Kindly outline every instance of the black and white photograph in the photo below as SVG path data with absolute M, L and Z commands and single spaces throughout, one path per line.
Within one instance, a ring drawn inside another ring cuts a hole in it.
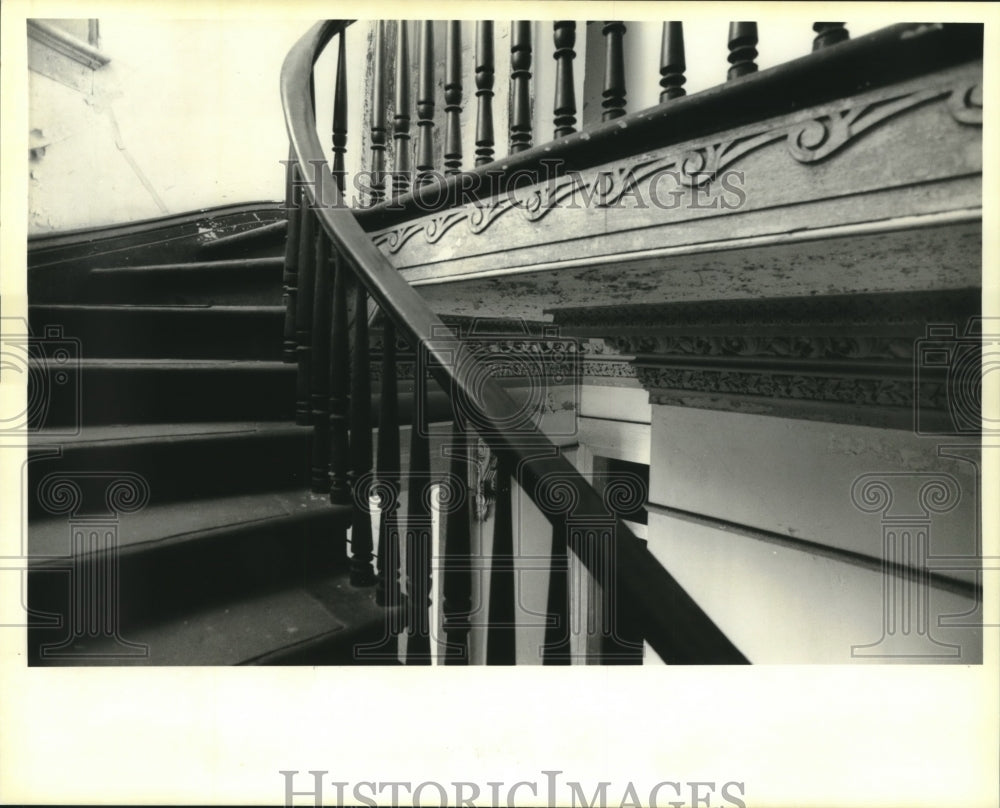
M 998 15 L 988 4 L 637 3 L 127 4 L 17 0 L 3 5 L 3 233 L 0 469 L 2 473 L 0 803 L 565 806 L 996 805 L 998 775 L 997 626 L 1000 308 L 997 298 L 996 110 Z

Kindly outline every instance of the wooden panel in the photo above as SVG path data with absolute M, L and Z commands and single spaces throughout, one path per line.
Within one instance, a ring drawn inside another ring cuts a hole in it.
M 966 569 L 941 569 L 941 574 L 969 582 L 975 581 L 976 521 L 979 506 L 975 448 L 939 450 L 940 437 L 921 437 L 902 431 L 657 405 L 653 407 L 651 448 L 650 501 L 656 504 L 882 560 L 883 526 L 906 515 L 929 526 L 931 554 L 967 557 Z M 885 484 L 894 499 L 888 510 L 876 509 L 873 487 Z M 928 485 L 940 486 L 948 505 L 942 509 L 926 499 Z M 956 457 L 938 456 L 938 452 L 960 454 Z
M 977 663 L 982 661 L 982 629 L 938 625 L 937 617 L 967 612 L 975 606 L 973 598 L 938 586 L 925 591 L 929 596 L 930 631 L 923 635 L 914 629 L 907 637 L 899 633 L 883 642 L 883 576 L 876 567 L 864 567 L 651 511 L 649 549 L 749 659 L 755 664 L 843 664 L 859 662 L 882 663 Z

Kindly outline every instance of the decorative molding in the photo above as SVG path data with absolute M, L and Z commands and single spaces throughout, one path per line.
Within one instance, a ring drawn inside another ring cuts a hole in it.
M 109 63 L 110 57 L 88 43 L 57 27 L 39 20 L 27 19 L 27 31 L 28 37 L 74 61 L 91 69 L 97 69 Z
M 479 236 L 510 211 L 519 210 L 525 222 L 538 223 L 556 209 L 613 208 L 628 200 L 641 207 L 659 203 L 671 193 L 656 188 L 661 177 L 670 177 L 676 186 L 672 194 L 697 188 L 707 193 L 721 189 L 721 203 L 726 207 L 725 183 L 716 183 L 722 172 L 733 167 L 746 156 L 776 142 L 784 140 L 789 157 L 805 165 L 819 164 L 888 120 L 935 101 L 944 101 L 953 119 L 964 125 L 982 125 L 982 85 L 965 83 L 916 91 L 873 100 L 856 101 L 848 107 L 750 134 L 713 140 L 701 145 L 653 156 L 648 153 L 613 166 L 586 172 L 587 180 L 580 174 L 550 178 L 521 193 L 510 193 L 493 199 L 443 211 L 374 236 L 374 243 L 394 255 L 420 233 L 427 244 L 436 244 L 451 230 L 464 221 L 468 233 Z
M 487 522 L 491 516 L 496 499 L 497 458 L 480 436 L 476 436 L 475 442 L 470 451 L 470 489 L 473 493 L 473 517 L 480 522 Z

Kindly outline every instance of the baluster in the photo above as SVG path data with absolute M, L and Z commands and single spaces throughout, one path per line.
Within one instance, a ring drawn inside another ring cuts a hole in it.
M 418 185 L 431 181 L 429 174 L 434 168 L 433 162 L 434 100 L 434 65 L 433 50 L 434 46 L 433 25 L 432 21 L 421 21 L 420 26 L 420 48 L 417 105 L 418 129 L 416 166 Z
M 756 47 L 758 43 L 757 24 L 753 22 L 730 22 L 728 42 L 729 53 L 728 61 L 732 64 L 727 73 L 727 80 L 731 80 L 757 71 L 757 66 L 754 61 L 758 54 Z
M 399 20 L 398 27 L 395 72 L 394 127 L 393 131 L 394 147 L 393 195 L 398 196 L 408 190 L 410 186 L 412 167 L 410 149 L 410 120 L 411 112 L 410 105 L 408 27 L 406 20 Z
M 504 460 L 500 458 L 497 469 L 493 543 L 491 565 L 488 627 L 486 659 L 487 665 L 501 665 L 516 664 L 515 612 L 515 581 L 513 543 L 511 472 Z
M 843 22 L 817 22 L 813 24 L 813 29 L 817 34 L 813 42 L 813 52 L 849 39 L 849 34 Z
M 687 93 L 682 86 L 686 80 L 684 73 L 686 68 L 682 22 L 664 22 L 662 30 L 660 78 L 659 83 L 662 89 L 659 98 L 661 103 L 683 96 Z
M 626 111 L 626 94 L 625 71 L 623 48 L 623 38 L 626 28 L 622 21 L 606 21 L 601 32 L 605 37 L 605 69 L 602 108 L 602 120 L 607 121 L 624 115 Z
M 311 373 L 310 394 L 313 431 L 311 477 L 311 489 L 314 493 L 327 494 L 330 489 L 329 465 L 330 461 L 330 398 L 329 383 L 330 333 L 332 294 L 330 251 L 330 242 L 322 228 L 318 226 L 315 241 L 315 294 L 313 304 L 312 332 L 313 340 L 310 363 Z
M 383 55 L 384 43 L 384 22 L 380 20 L 376 23 L 374 49 L 373 90 L 371 113 L 371 168 L 372 180 L 371 203 L 376 204 L 384 199 L 386 135 L 385 88 L 386 80 Z
M 461 130 L 460 119 L 462 95 L 461 66 L 461 22 L 451 20 L 447 25 L 446 58 L 446 76 L 444 88 L 445 100 L 446 128 L 444 158 L 445 174 L 460 174 L 462 159 Z
M 400 489 L 400 446 L 396 357 L 396 337 L 394 325 L 386 317 L 384 321 L 381 372 L 380 408 L 378 439 L 377 471 L 380 488 L 387 489 L 388 501 L 381 504 L 378 563 L 378 582 L 376 592 L 377 602 L 390 608 L 398 607 L 401 599 L 399 580 L 400 564 L 400 553 L 398 523 L 398 504 Z
M 332 172 L 342 196 L 345 188 L 345 160 L 348 131 L 348 107 L 347 84 L 346 55 L 346 35 L 341 32 L 338 53 L 337 73 L 335 90 L 332 131 L 333 151 L 334 155 Z
M 331 469 L 329 493 L 331 503 L 337 505 L 350 505 L 352 501 L 349 476 L 351 462 L 348 432 L 350 409 L 349 404 L 350 372 L 350 348 L 348 298 L 351 287 L 350 269 L 346 261 L 335 250 L 334 255 L 334 281 L 331 305 L 331 316 L 329 362 L 329 411 L 330 461 Z
M 316 225 L 315 214 L 308 208 L 308 196 L 304 191 L 301 196 L 298 256 L 298 291 L 296 305 L 296 351 L 297 365 L 296 424 L 309 425 L 311 421 L 310 390 L 311 378 L 312 322 L 315 276 L 314 270 L 315 256 L 315 233 Z
M 514 153 L 530 149 L 532 138 L 530 99 L 531 61 L 532 57 L 531 34 L 531 21 L 518 21 L 511 24 L 511 105 L 509 151 Z
M 492 107 L 494 80 L 494 34 L 492 21 L 477 21 L 476 26 L 476 90 L 477 102 L 476 153 L 475 166 L 491 163 L 494 158 L 494 127 Z
M 566 525 L 558 520 L 553 526 L 547 604 L 547 623 L 542 651 L 542 661 L 544 665 L 567 664 L 571 663 L 570 642 L 567 537 Z
M 468 636 L 470 629 L 470 614 L 472 606 L 471 549 L 470 528 L 472 497 L 467 485 L 469 471 L 469 436 L 462 426 L 459 408 L 455 407 L 455 416 L 453 424 L 450 471 L 453 479 L 461 481 L 459 495 L 463 497 L 461 506 L 454 507 L 447 513 L 446 548 L 443 560 L 442 605 L 444 630 L 448 643 L 445 649 L 445 664 L 469 664 Z
M 555 96 L 553 112 L 554 138 L 559 138 L 574 132 L 576 121 L 576 108 L 573 66 L 575 55 L 576 23 L 572 21 L 555 21 L 553 25 L 553 36 L 555 48 L 554 57 L 556 61 Z
M 293 151 L 290 148 L 289 161 L 286 167 L 286 200 L 287 222 L 285 254 L 283 273 L 283 285 L 285 312 L 283 335 L 283 362 L 296 363 L 296 310 L 298 275 L 298 257 L 301 190 L 297 184 L 299 174 Z
M 353 340 L 351 360 L 350 417 L 350 442 L 351 470 L 349 475 L 352 491 L 358 481 L 370 472 L 372 464 L 372 440 L 370 370 L 368 328 L 367 292 L 357 278 L 352 278 L 353 305 L 351 313 L 353 317 Z M 355 503 L 352 525 L 350 579 L 353 586 L 367 586 L 376 582 L 372 567 L 373 547 L 370 513 L 367 503 Z
M 430 510 L 430 461 L 426 414 L 426 394 L 427 380 L 418 356 L 415 362 L 414 395 L 410 447 L 410 471 L 408 485 L 408 503 L 406 529 L 407 611 L 407 634 L 406 657 L 407 664 L 430 664 L 430 616 L 432 523 Z

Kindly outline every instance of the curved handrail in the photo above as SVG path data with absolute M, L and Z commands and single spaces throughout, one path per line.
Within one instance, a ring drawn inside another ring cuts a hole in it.
M 537 426 L 512 432 L 503 429 L 522 410 L 497 382 L 474 374 L 471 352 L 462 342 L 449 342 L 446 349 L 440 343 L 440 335 L 447 332 L 445 325 L 374 244 L 343 201 L 316 132 L 316 121 L 310 97 L 311 72 L 316 58 L 327 42 L 350 23 L 339 20 L 316 23 L 290 50 L 282 67 L 280 88 L 291 152 L 299 166 L 312 166 L 316 183 L 302 183 L 311 208 L 343 259 L 349 263 L 360 282 L 405 339 L 427 353 L 432 374 L 443 389 L 460 398 L 473 413 L 481 436 L 498 456 L 510 462 L 516 480 L 536 503 L 542 483 L 556 479 L 571 490 L 579 513 L 608 514 L 602 498 Z M 719 663 L 747 663 L 743 655 L 622 522 L 617 518 L 613 562 L 627 586 L 620 592 L 624 606 L 640 625 L 645 639 L 666 662 L 678 664 Z M 587 556 L 571 543 L 570 547 L 581 559 Z

